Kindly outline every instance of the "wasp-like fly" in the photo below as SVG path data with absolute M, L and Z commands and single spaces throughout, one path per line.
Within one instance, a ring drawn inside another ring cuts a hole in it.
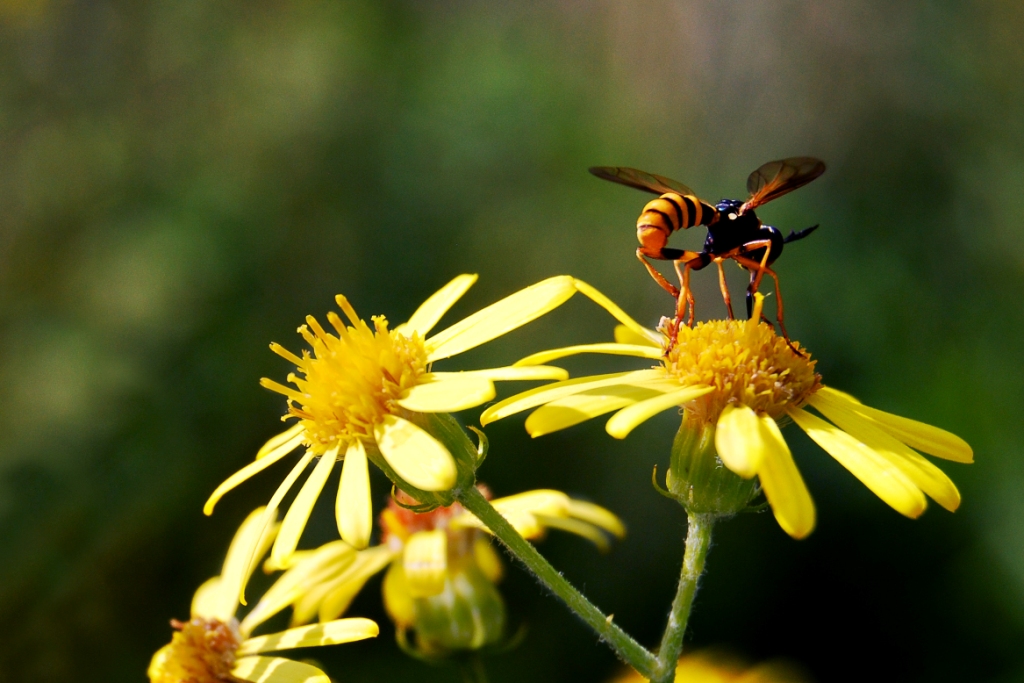
M 754 293 L 758 290 L 762 277 L 767 274 L 775 280 L 778 323 L 788 343 L 789 338 L 784 325 L 783 305 L 777 275 L 770 267 L 781 254 L 784 244 L 801 239 L 816 229 L 817 225 L 784 236 L 777 228 L 762 223 L 753 210 L 816 179 L 827 169 L 822 161 L 808 157 L 795 157 L 766 163 L 749 175 L 746 185 L 750 196 L 746 201 L 723 199 L 713 206 L 697 197 L 690 188 L 674 180 L 635 169 L 622 167 L 591 167 L 590 172 L 600 178 L 661 195 L 646 205 L 637 222 L 637 234 L 640 246 L 635 253 L 655 281 L 677 299 L 676 324 L 681 324 L 688 307 L 689 315 L 688 324 L 692 326 L 694 319 L 694 298 L 689 285 L 690 270 L 702 270 L 713 262 L 718 267 L 720 287 L 731 320 L 733 312 L 722 263 L 726 259 L 734 260 L 751 273 L 746 295 L 747 315 L 751 314 Z M 708 230 L 702 251 L 698 252 L 667 247 L 667 242 L 672 232 L 704 224 Z M 673 261 L 680 281 L 680 289 L 668 282 L 646 258 Z

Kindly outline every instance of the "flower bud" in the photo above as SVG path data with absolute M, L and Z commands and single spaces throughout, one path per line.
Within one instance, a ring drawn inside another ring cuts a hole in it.
M 494 584 L 489 581 L 476 564 L 471 561 L 449 571 L 442 594 L 430 597 L 415 599 L 417 642 L 423 651 L 441 653 L 462 650 L 476 650 L 501 641 L 504 633 L 506 615 L 504 601 Z
M 744 479 L 727 468 L 718 456 L 715 445 L 715 424 L 701 421 L 687 411 L 672 446 L 670 466 L 666 478 L 667 491 L 691 514 L 729 517 L 743 510 L 759 492 L 756 478 Z
M 415 597 L 401 563 L 394 563 L 385 578 L 383 588 L 386 608 L 399 630 L 415 629 L 417 648 L 423 656 L 438 657 L 457 651 L 476 650 L 502 641 L 506 619 L 504 602 L 496 587 L 484 574 L 470 555 L 448 569 L 443 588 L 439 594 L 427 597 Z

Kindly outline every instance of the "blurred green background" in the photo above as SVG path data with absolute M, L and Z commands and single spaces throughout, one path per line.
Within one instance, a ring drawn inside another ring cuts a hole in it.
M 279 2 L 4 0 L 0 16 L 0 681 L 140 681 L 152 652 L 170 638 L 168 619 L 187 616 L 192 590 L 217 571 L 235 525 L 271 493 L 280 474 L 263 474 L 228 496 L 211 519 L 200 513 L 204 498 L 278 429 L 284 402 L 256 382 L 289 372 L 266 343 L 301 347 L 294 330 L 308 312 L 323 315 L 343 291 L 364 316 L 386 312 L 397 323 L 455 273 L 482 275 L 448 322 L 542 277 L 569 272 L 600 288 L 651 326 L 672 306 L 635 260 L 635 218 L 648 196 L 589 177 L 590 164 L 629 165 L 681 179 L 709 199 L 742 197 L 746 174 L 768 159 L 811 154 L 829 162 L 825 177 L 759 212 L 784 231 L 822 223 L 812 238 L 789 247 L 779 263 L 791 333 L 814 352 L 825 381 L 878 407 L 949 428 L 975 446 L 976 465 L 939 464 L 960 484 L 965 502 L 955 515 L 934 506 L 917 522 L 892 512 L 796 429 L 785 430 L 819 508 L 819 529 L 803 543 L 788 539 L 768 514 L 743 516 L 720 526 L 689 634 L 690 647 L 717 645 L 754 660 L 782 657 L 798 663 L 818 681 L 1024 681 L 1024 464 L 1021 457 L 1024 314 L 1024 5 L 1018 2 L 671 3 Z M 480 474 L 499 495 L 541 486 L 563 489 L 616 509 L 630 525 L 630 537 L 604 557 L 576 538 L 551 536 L 541 550 L 623 626 L 652 646 L 660 633 L 681 558 L 684 514 L 650 488 L 651 466 L 666 462 L 676 419 L 666 414 L 615 443 L 599 421 L 532 442 L 518 417 L 489 427 L 493 453 Z M 618 670 L 614 657 L 522 571 L 512 570 L 504 584 L 513 623 L 530 627 L 520 649 L 488 660 L 493 681 L 602 681 Z M 446 369 L 505 363 L 545 346 L 610 339 L 612 319 L 581 298 L 538 323 L 450 363 Z M 380 639 L 314 653 L 338 680 L 455 680 L 458 671 L 424 666 L 398 653 L 386 622 Z M 699 316 L 723 314 L 712 271 L 695 276 Z M 305 540 L 308 545 L 334 535 L 329 496 Z M 384 621 L 376 582 L 352 611 Z M 628 362 L 588 359 L 569 365 L 575 373 L 626 367 Z M 699 228 L 673 242 L 693 249 L 704 236 Z

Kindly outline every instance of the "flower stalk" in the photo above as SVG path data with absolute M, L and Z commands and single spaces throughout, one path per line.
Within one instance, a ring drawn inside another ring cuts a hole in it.
M 681 653 L 684 638 L 693 601 L 700 578 L 703 574 L 705 561 L 710 545 L 714 516 L 705 514 L 689 514 L 685 550 L 679 582 L 676 594 L 658 652 L 656 668 L 651 677 L 652 683 L 670 683 L 674 680 L 676 663 Z
M 617 625 L 578 590 L 539 553 L 536 548 L 521 536 L 512 526 L 486 499 L 476 488 L 462 489 L 457 494 L 458 501 L 479 519 L 505 546 L 518 559 L 553 593 L 558 597 L 608 644 L 622 660 L 649 679 L 658 669 L 659 663 L 656 657 Z

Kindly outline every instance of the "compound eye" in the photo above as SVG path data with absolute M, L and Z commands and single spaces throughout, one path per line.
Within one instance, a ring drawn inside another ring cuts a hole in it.
M 737 218 L 737 214 L 735 213 L 729 213 L 727 217 L 728 217 L 729 220 L 736 220 Z

